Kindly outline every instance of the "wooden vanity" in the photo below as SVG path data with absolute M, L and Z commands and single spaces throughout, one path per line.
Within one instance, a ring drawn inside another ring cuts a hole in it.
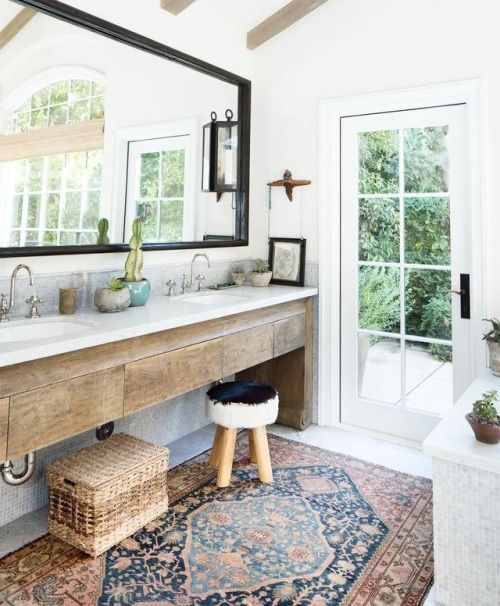
M 279 423 L 300 429 L 306 428 L 311 422 L 312 392 L 312 297 L 300 299 L 144 335 L 16 364 L 0 367 L 0 461 L 14 459 L 107 422 L 120 418 L 234 374 L 238 378 L 263 380 L 275 386 L 280 394 Z

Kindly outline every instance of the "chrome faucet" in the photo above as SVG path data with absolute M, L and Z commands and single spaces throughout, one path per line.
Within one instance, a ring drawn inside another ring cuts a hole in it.
M 197 258 L 201 257 L 206 259 L 209 268 L 211 267 L 209 257 L 204 253 L 198 253 L 194 255 L 191 264 L 191 278 L 188 287 L 190 289 L 193 285 L 193 276 L 194 264 Z M 196 278 L 198 281 L 198 286 L 197 291 L 201 291 L 203 282 L 206 278 L 200 274 Z
M 33 272 L 30 267 L 24 264 L 19 264 L 13 270 L 10 281 L 10 293 L 8 303 L 6 295 L 2 295 L 0 310 L 0 322 L 5 322 L 9 320 L 8 315 L 11 309 L 15 307 L 16 303 L 15 301 L 16 285 L 16 281 L 17 275 L 21 269 L 25 269 L 28 272 L 30 280 L 30 286 L 34 286 L 35 284 Z

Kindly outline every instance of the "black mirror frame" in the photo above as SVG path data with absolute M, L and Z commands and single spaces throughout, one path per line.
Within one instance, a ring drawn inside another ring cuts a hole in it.
M 70 6 L 57 0 L 10 0 L 26 7 L 32 8 L 40 12 L 138 49 L 174 62 L 238 87 L 239 154 L 240 189 L 236 194 L 235 236 L 234 240 L 214 241 L 208 240 L 202 241 L 173 243 L 151 243 L 142 245 L 145 251 L 232 247 L 248 245 L 249 231 L 249 180 L 250 158 L 251 83 L 249 80 L 127 29 Z M 27 247 L 0 247 L 0 258 L 79 254 L 92 254 L 129 251 L 129 245 L 122 243 L 104 245 L 86 245 Z

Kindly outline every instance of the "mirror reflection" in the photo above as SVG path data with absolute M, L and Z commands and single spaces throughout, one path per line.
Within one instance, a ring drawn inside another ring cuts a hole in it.
M 123 243 L 128 241 L 133 218 L 143 219 L 145 242 L 156 243 L 186 242 L 234 238 L 235 229 L 235 194 L 232 190 L 237 154 L 237 128 L 220 128 L 218 133 L 230 133 L 220 144 L 219 164 L 224 161 L 223 170 L 230 180 L 223 195 L 205 191 L 208 178 L 203 172 L 203 130 L 214 111 L 222 121 L 228 109 L 237 122 L 238 87 L 39 13 L 7 40 L 0 41 L 0 247 L 13 247 Z M 25 9 L 9 0 L 0 0 L 0 31 Z

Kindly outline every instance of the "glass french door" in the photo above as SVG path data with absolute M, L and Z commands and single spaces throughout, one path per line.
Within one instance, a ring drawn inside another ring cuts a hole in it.
M 341 133 L 341 206 L 342 220 L 341 303 L 341 422 L 417 442 L 423 440 L 472 380 L 472 360 L 470 350 L 470 321 L 466 318 L 470 264 L 467 182 L 467 141 L 464 106 L 459 105 L 343 118 Z

